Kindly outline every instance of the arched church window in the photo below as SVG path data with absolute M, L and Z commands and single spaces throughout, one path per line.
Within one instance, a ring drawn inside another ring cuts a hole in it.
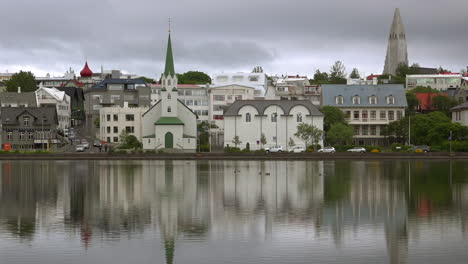
M 171 108 L 170 105 L 167 109 L 167 112 L 171 112 Z
M 251 114 L 250 113 L 246 113 L 245 120 L 247 122 L 251 122 Z

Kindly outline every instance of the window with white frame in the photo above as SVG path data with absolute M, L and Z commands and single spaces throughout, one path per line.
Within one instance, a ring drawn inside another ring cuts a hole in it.
M 386 111 L 380 111 L 380 120 L 385 120 L 386 118 Z
M 247 122 L 251 122 L 251 114 L 250 113 L 246 113 L 245 117 L 245 121 Z
M 395 104 L 395 97 L 392 95 L 391 95 L 387 97 L 387 104 Z
M 278 117 L 277 113 L 272 113 L 271 116 L 271 122 L 277 122 L 277 115 Z
M 13 137 L 13 133 L 11 132 L 7 132 L 7 140 L 10 140 L 11 141 Z
M 356 96 L 353 96 L 353 104 L 360 104 L 360 97 L 358 95 L 354 95 Z
M 344 103 L 344 97 L 340 95 L 336 97 L 336 104 L 341 105 Z
M 388 119 L 391 121 L 395 120 L 394 119 L 394 111 L 388 111 Z
M 402 118 L 402 111 L 397 111 L 397 120 L 401 120 Z
M 377 97 L 374 95 L 373 95 L 369 97 L 369 103 L 372 104 L 377 104 Z
M 30 123 L 29 121 L 30 121 L 29 117 L 23 117 L 23 124 L 25 127 L 29 127 Z

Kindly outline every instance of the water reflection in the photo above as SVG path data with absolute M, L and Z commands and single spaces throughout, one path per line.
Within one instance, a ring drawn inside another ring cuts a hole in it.
M 446 238 L 466 244 L 468 222 L 468 167 L 462 162 L 434 161 L 259 161 L 252 162 L 238 161 L 81 161 L 77 162 L 61 161 L 19 162 L 1 162 L 0 199 L 0 246 L 15 243 L 34 245 L 45 242 L 43 238 L 61 234 L 57 240 L 79 241 L 83 250 L 96 245 L 111 245 L 123 240 L 143 242 L 157 236 L 163 256 L 156 254 L 155 258 L 173 264 L 180 251 L 180 263 L 215 263 L 220 261 L 207 258 L 214 253 L 207 248 L 197 256 L 184 255 L 190 246 L 206 243 L 219 248 L 224 241 L 247 242 L 255 248 L 261 246 L 263 251 L 248 252 L 243 256 L 224 252 L 226 258 L 237 258 L 237 262 L 252 262 L 262 254 L 262 262 L 268 257 L 271 263 L 294 262 L 294 258 L 315 259 L 322 253 L 325 263 L 327 250 L 335 255 L 329 261 L 351 262 L 350 255 L 359 259 L 358 263 L 375 262 L 384 257 L 390 263 L 405 263 L 418 253 L 410 244 Z M 22 259 L 19 255 L 0 249 L 0 253 Z M 362 251 L 374 251 L 376 255 L 362 256 Z M 289 255 L 286 260 L 279 258 Z M 332 252 L 328 244 L 333 245 Z

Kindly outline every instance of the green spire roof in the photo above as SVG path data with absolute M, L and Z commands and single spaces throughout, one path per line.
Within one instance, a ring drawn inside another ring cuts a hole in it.
M 167 76 L 169 75 L 174 77 L 175 76 L 174 63 L 172 49 L 170 32 L 169 34 L 168 41 L 166 58 L 164 76 L 168 77 Z

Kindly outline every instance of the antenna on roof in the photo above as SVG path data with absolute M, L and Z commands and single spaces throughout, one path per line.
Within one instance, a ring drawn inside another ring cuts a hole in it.
M 168 31 L 170 34 L 171 30 L 171 19 L 169 16 L 168 23 Z

